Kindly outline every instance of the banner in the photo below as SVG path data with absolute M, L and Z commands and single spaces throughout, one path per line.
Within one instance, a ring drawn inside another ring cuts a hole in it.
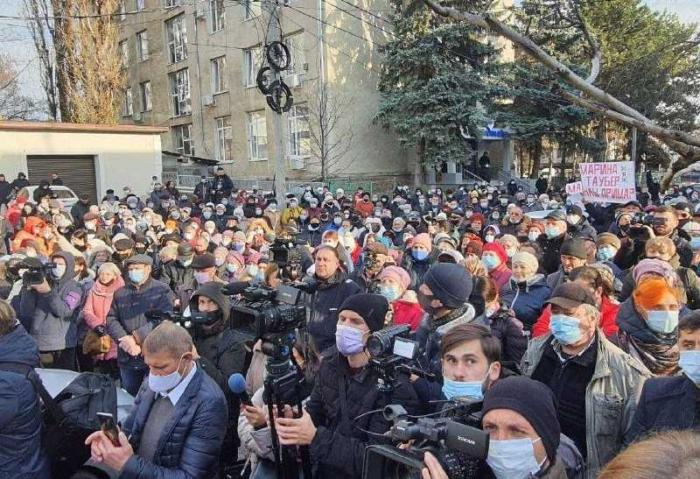
M 634 162 L 630 161 L 619 162 L 583 163 L 579 164 L 582 188 L 581 193 L 584 199 L 589 202 L 614 203 L 625 203 L 636 199 Z
M 582 181 L 577 181 L 579 182 L 575 182 L 566 184 L 565 189 L 567 195 L 573 195 L 582 193 L 583 188 Z

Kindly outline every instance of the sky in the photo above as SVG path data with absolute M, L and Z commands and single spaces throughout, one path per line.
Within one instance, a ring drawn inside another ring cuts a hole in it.
M 0 54 L 8 55 L 16 64 L 17 70 L 21 72 L 19 76 L 20 85 L 25 95 L 39 99 L 43 99 L 40 82 L 40 75 L 39 63 L 29 31 L 22 20 L 2 18 L 2 16 L 22 16 L 24 9 L 24 0 L 0 0 Z M 700 23 L 700 0 L 643 0 L 650 8 L 661 11 L 668 10 L 678 14 L 681 19 L 690 23 L 695 22 Z

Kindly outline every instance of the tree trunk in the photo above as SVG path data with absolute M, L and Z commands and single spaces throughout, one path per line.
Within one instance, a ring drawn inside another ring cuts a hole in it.
M 607 136 L 606 123 L 605 119 L 601 118 L 597 126 L 596 131 L 596 138 L 602 145 L 601 151 L 597 154 L 597 162 L 603 162 L 607 161 L 608 155 L 607 157 L 608 145 Z
M 54 19 L 53 34 L 53 38 L 55 54 L 56 76 L 56 86 L 58 90 L 59 100 L 59 108 L 62 121 L 69 122 L 73 120 L 73 110 L 71 106 L 71 97 L 72 83 L 70 71 L 69 50 L 68 42 L 71 35 L 71 19 L 66 16 L 71 14 L 71 0 L 51 0 Z
M 530 178 L 538 178 L 541 167 L 541 159 L 543 151 L 542 140 L 540 137 L 531 150 L 532 160 L 531 162 L 532 168 L 529 175 Z

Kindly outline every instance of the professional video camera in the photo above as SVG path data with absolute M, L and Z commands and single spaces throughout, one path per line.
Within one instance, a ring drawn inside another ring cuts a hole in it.
M 395 443 L 407 443 L 412 440 L 414 444 L 403 450 L 391 445 L 372 445 L 367 448 L 363 466 L 363 479 L 417 479 L 421 477 L 421 471 L 424 466 L 424 452 L 429 451 L 438 459 L 449 478 L 472 477 L 479 466 L 479 461 L 487 457 L 489 442 L 489 435 L 482 430 L 445 418 L 422 417 L 410 419 L 401 405 L 390 405 L 384 408 L 383 414 L 386 420 L 394 423 L 386 435 Z
M 288 238 L 277 238 L 270 247 L 271 261 L 277 264 L 280 272 L 280 278 L 284 281 L 299 281 L 303 275 L 301 264 L 302 262 L 302 254 L 299 248 L 303 243 L 298 241 L 293 237 Z
M 212 321 L 211 313 L 193 310 L 189 310 L 189 316 L 183 313 L 165 312 L 158 310 L 150 310 L 145 313 L 146 318 L 150 320 L 157 321 L 168 320 L 179 325 L 188 330 L 192 335 L 192 331 L 197 324 L 205 324 Z
M 434 379 L 434 375 L 423 371 L 413 366 L 412 363 L 418 352 L 418 343 L 409 339 L 410 329 L 408 325 L 389 326 L 370 335 L 367 342 L 367 350 L 370 355 L 370 368 L 378 373 L 378 390 L 387 394 L 392 391 L 401 373 L 408 375 L 412 374 L 429 379 Z
M 629 228 L 627 233 L 630 238 L 648 239 L 649 235 L 648 230 L 642 226 L 646 226 L 653 227 L 653 215 L 641 212 L 634 214 L 630 220 Z
M 25 270 L 21 275 L 22 281 L 25 288 L 43 283 L 46 279 L 50 277 L 50 274 L 55 265 L 54 263 L 50 263 L 44 264 L 36 258 L 26 258 L 12 266 L 12 272 L 15 276 L 20 277 L 20 271 Z
M 305 306 L 301 302 L 301 290 L 287 285 L 281 285 L 275 289 L 257 285 L 246 287 L 242 292 L 242 299 L 232 305 L 232 312 L 237 314 L 245 323 L 255 325 L 256 337 L 265 339 L 266 335 L 272 334 L 293 332 L 304 325 L 306 314 Z

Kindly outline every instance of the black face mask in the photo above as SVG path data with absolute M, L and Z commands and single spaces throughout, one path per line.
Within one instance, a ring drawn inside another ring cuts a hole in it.
M 142 254 L 146 253 L 147 249 L 147 247 L 143 246 L 145 247 L 135 247 L 136 252 L 140 254 Z
M 435 313 L 436 309 L 431 306 L 432 301 L 436 299 L 434 295 L 426 295 L 419 290 L 417 293 L 417 298 L 419 303 L 422 308 L 427 314 L 432 316 Z
M 371 227 L 372 232 L 374 233 L 378 233 L 380 231 L 381 227 L 381 226 L 376 224 L 372 224 Z

